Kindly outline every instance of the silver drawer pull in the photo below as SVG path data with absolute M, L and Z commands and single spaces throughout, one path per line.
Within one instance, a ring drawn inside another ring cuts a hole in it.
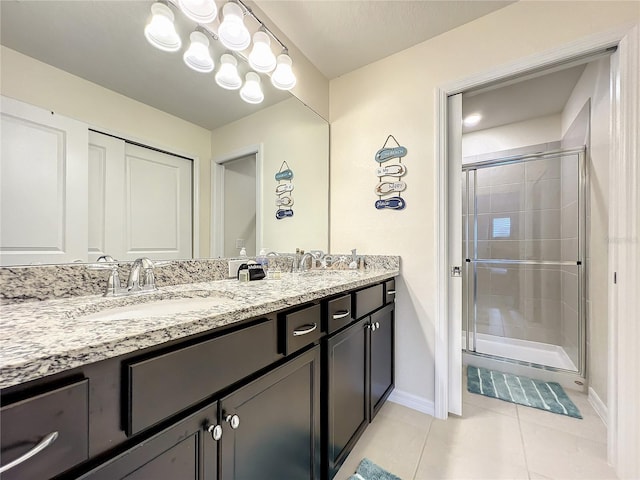
M 317 329 L 317 325 L 318 324 L 314 323 L 309 325 L 304 325 L 302 326 L 306 328 L 299 329 L 295 329 L 293 332 L 293 336 L 300 336 L 308 334 L 316 330 Z
M 344 318 L 350 315 L 350 311 L 348 310 L 340 310 L 333 314 L 332 318 L 335 319 L 335 320 Z
M 0 467 L 0 474 L 28 460 L 40 452 L 48 447 L 55 442 L 59 435 L 57 431 L 55 431 L 45 436 L 34 448 L 33 448 L 21 456 L 9 463 Z
M 394 295 L 396 294 L 396 290 L 389 290 L 387 293 L 387 295 Z

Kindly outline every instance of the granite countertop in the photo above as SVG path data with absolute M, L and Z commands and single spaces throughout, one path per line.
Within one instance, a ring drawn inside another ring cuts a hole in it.
M 2 306 L 2 322 L 0 326 L 0 389 L 73 368 L 227 325 L 384 280 L 398 275 L 398 269 L 376 269 L 374 270 L 313 272 L 309 274 L 283 274 L 281 280 L 266 280 L 242 283 L 232 279 L 161 287 L 157 292 L 137 296 L 105 297 L 97 295 L 29 302 Z M 224 298 L 220 303 L 189 310 L 187 305 L 181 312 L 134 319 L 98 320 L 86 317 L 101 311 L 161 300 L 186 298 L 201 299 L 213 296 Z

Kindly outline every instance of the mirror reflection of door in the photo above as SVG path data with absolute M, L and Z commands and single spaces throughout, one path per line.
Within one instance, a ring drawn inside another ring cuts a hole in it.
M 248 256 L 257 255 L 256 233 L 256 156 L 254 153 L 222 163 L 224 170 L 223 176 L 224 180 L 223 210 L 224 220 L 224 257 L 238 257 L 241 247 L 245 247 Z

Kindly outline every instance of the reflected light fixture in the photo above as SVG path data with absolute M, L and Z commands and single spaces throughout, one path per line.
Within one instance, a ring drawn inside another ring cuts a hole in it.
M 478 113 L 473 113 L 464 118 L 463 122 L 464 126 L 469 127 L 470 127 L 474 126 L 478 124 L 482 118 L 482 116 Z
M 267 73 L 273 71 L 276 66 L 276 58 L 270 47 L 270 39 L 266 32 L 258 31 L 253 34 L 253 47 L 248 59 L 251 68 L 260 73 Z
M 220 65 L 218 71 L 215 76 L 216 83 L 221 87 L 228 90 L 238 90 L 242 85 L 242 81 L 237 70 L 237 60 L 232 54 L 223 54 L 220 60 Z
M 180 49 L 182 42 L 175 29 L 174 24 L 174 15 L 170 8 L 165 4 L 157 2 L 151 5 L 152 18 L 145 28 L 144 32 L 146 38 L 152 45 L 161 50 L 170 52 L 174 52 Z
M 284 53 L 277 56 L 277 65 L 271 77 L 271 81 L 273 86 L 281 90 L 291 90 L 296 84 L 297 80 L 292 70 L 292 61 L 288 54 Z
M 191 43 L 189 47 L 184 53 L 183 58 L 186 65 L 197 72 L 207 73 L 213 71 L 214 67 L 214 62 L 209 52 L 209 40 L 205 34 L 199 31 L 193 31 L 190 36 Z
M 210 23 L 217 17 L 217 7 L 214 0 L 179 0 L 178 3 L 180 10 L 190 19 L 198 23 L 207 24 L 205 23 Z
M 224 5 L 223 10 L 223 19 L 218 30 L 218 35 L 220 40 L 224 46 L 233 51 L 240 51 L 244 50 L 250 45 L 251 39 L 250 33 L 244 24 L 244 14 L 242 9 L 237 3 L 229 2 Z
M 240 91 L 240 95 L 243 100 L 248 103 L 253 104 L 258 104 L 262 102 L 264 98 L 264 95 L 261 89 L 260 84 L 260 78 L 258 74 L 254 72 L 247 72 L 245 79 L 245 83 Z

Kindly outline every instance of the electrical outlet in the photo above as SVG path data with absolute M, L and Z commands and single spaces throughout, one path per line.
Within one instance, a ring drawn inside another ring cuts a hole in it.
M 237 278 L 238 271 L 240 266 L 244 263 L 247 263 L 247 259 L 242 259 L 238 260 L 229 260 L 228 263 L 228 278 Z
M 237 249 L 241 249 L 241 248 L 245 247 L 245 243 L 244 239 L 237 239 L 236 242 L 236 247 Z

